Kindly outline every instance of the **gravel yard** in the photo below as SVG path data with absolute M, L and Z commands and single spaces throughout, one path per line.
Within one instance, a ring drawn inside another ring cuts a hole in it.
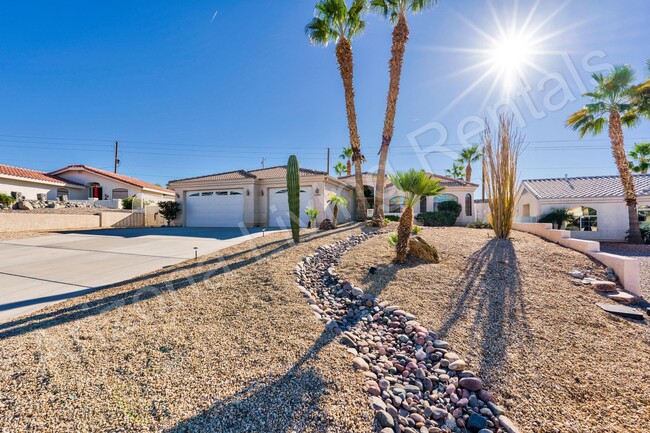
M 641 295 L 645 300 L 650 302 L 650 245 L 635 245 L 624 243 L 601 243 L 601 251 L 607 252 L 615 254 L 637 258 L 639 261 L 640 267 L 641 289 Z
M 304 231 L 303 242 L 291 247 L 289 232 L 275 233 L 202 257 L 75 299 L 69 300 L 0 326 L 0 425 L 8 432 L 35 431 L 296 432 L 372 432 L 374 415 L 364 388 L 366 378 L 352 369 L 350 355 L 323 327 L 295 285 L 294 267 L 321 246 L 360 232 L 360 225 L 348 225 L 331 232 Z M 418 315 L 419 322 L 442 335 L 496 394 L 497 400 L 525 432 L 642 432 L 650 422 L 650 327 L 607 315 L 592 304 L 604 299 L 587 288 L 574 286 L 565 272 L 575 269 L 600 272 L 602 268 L 581 254 L 516 231 L 512 242 L 490 240 L 486 230 L 424 228 L 422 235 L 441 250 L 442 264 L 398 266 L 391 263 L 393 252 L 382 234 L 345 253 L 337 272 L 384 299 Z M 367 273 L 370 265 L 378 268 L 374 276 Z
M 200 259 L 200 263 L 186 262 L 139 279 L 55 305 L 34 314 L 0 325 L 0 424 L 6 432 L 85 431 L 249 432 L 372 432 L 373 412 L 362 389 L 364 378 L 350 369 L 350 358 L 341 345 L 332 341 L 297 289 L 292 271 L 298 262 L 321 245 L 360 231 L 356 224 L 330 232 L 305 231 L 304 243 L 289 248 L 289 233 L 274 233 Z
M 387 301 L 415 314 L 419 322 L 445 338 L 495 394 L 497 400 L 524 432 L 593 432 L 642 433 L 650 424 L 650 328 L 647 321 L 639 323 L 608 315 L 593 304 L 605 299 L 587 286 L 574 286 L 566 272 L 576 269 L 600 274 L 603 268 L 582 254 L 544 241 L 530 234 L 514 232 L 512 242 L 490 239 L 491 231 L 459 228 L 425 228 L 421 235 L 440 249 L 442 264 L 396 265 L 391 262 L 394 252 L 383 235 L 372 239 L 343 256 L 337 272 Z M 374 275 L 368 273 L 370 265 L 378 268 Z

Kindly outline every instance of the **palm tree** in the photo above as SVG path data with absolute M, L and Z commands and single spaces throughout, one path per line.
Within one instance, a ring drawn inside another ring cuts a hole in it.
M 647 174 L 648 170 L 650 167 L 650 142 L 646 142 L 642 143 L 637 143 L 633 149 L 629 152 L 629 156 L 632 161 L 629 161 L 629 166 L 632 171 L 636 173 Z
M 335 194 L 333 194 L 328 201 L 328 203 L 333 205 L 333 216 L 332 223 L 335 228 L 337 226 L 337 222 L 339 210 L 339 206 L 341 206 L 346 207 L 348 203 L 346 199 L 342 197 Z
M 455 179 L 459 179 L 463 177 L 465 169 L 465 167 L 458 161 L 454 161 L 451 169 L 446 169 L 445 171 L 446 175 Z
M 600 134 L 607 124 L 613 154 L 620 176 L 624 192 L 624 198 L 628 208 L 629 230 L 629 242 L 637 244 L 642 242 L 637 212 L 637 196 L 635 190 L 634 181 L 629 166 L 624 147 L 623 123 L 627 126 L 633 125 L 638 118 L 638 114 L 631 102 L 633 96 L 631 84 L 634 78 L 634 72 L 629 66 L 617 64 L 609 74 L 595 73 L 591 76 L 598 84 L 594 90 L 583 95 L 590 98 L 591 102 L 585 105 L 584 108 L 572 114 L 568 119 L 566 125 L 580 132 L 581 139 L 588 132 L 594 135 Z
M 351 147 L 347 147 L 342 150 L 342 154 L 339 157 L 344 160 L 346 160 L 346 172 L 349 177 L 352 173 L 352 165 L 351 161 L 353 157 L 353 151 Z
M 389 179 L 397 189 L 405 193 L 405 206 L 399 221 L 397 232 L 396 254 L 395 263 L 402 263 L 406 260 L 409 239 L 412 231 L 413 219 L 413 206 L 424 196 L 431 196 L 440 194 L 444 189 L 440 184 L 438 180 L 431 178 L 424 170 L 417 171 L 412 169 L 409 171 L 398 171 L 393 175 L 389 174 Z
M 389 20 L 394 26 L 392 37 L 391 58 L 389 62 L 389 73 L 390 77 L 382 139 L 375 191 L 373 219 L 373 226 L 385 226 L 384 213 L 384 192 L 386 165 L 389 148 L 393 136 L 397 102 L 399 93 L 403 60 L 409 36 L 409 29 L 406 16 L 409 12 L 417 13 L 427 9 L 436 4 L 438 0 L 371 0 L 370 5 L 372 10 Z
M 479 145 L 475 145 L 465 148 L 461 151 L 460 156 L 458 160 L 459 163 L 466 164 L 465 173 L 465 179 L 467 183 L 471 182 L 472 170 L 471 164 L 477 161 L 482 157 L 482 153 L 479 150 Z
M 337 175 L 337 177 L 339 177 L 343 176 L 344 173 L 346 173 L 346 166 L 340 161 L 338 161 L 337 164 L 334 165 L 334 170 Z
M 315 7 L 315 16 L 304 30 L 309 37 L 312 44 L 326 46 L 331 42 L 336 43 L 336 56 L 343 83 L 350 142 L 350 146 L 353 150 L 352 161 L 355 165 L 356 197 L 356 220 L 365 221 L 367 215 L 361 164 L 366 160 L 361 151 L 355 104 L 354 79 L 354 66 L 351 40 L 363 32 L 366 24 L 363 18 L 367 8 L 366 0 L 354 0 L 349 8 L 345 0 L 320 0 Z

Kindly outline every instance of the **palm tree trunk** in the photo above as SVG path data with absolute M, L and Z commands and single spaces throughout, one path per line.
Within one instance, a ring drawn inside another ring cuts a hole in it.
M 339 208 L 338 204 L 335 204 L 333 210 L 333 216 L 332 223 L 334 227 L 336 227 L 338 218 Z
M 469 162 L 466 167 L 465 176 L 466 178 L 466 182 L 471 182 L 472 170 L 471 164 Z
M 350 176 L 352 173 L 352 166 L 351 161 L 349 158 L 347 161 L 346 170 L 347 176 Z
M 637 196 L 635 190 L 634 181 L 629 166 L 624 148 L 624 138 L 620 114 L 615 110 L 611 110 L 609 117 L 609 134 L 612 147 L 612 151 L 620 176 L 624 192 L 624 198 L 628 207 L 629 229 L 629 233 L 628 242 L 634 244 L 642 244 L 642 238 L 638 219 L 637 204 Z
M 405 263 L 408 252 L 408 245 L 412 230 L 413 216 L 413 208 L 407 205 L 404 209 L 399 221 L 399 225 L 397 231 L 398 236 L 396 246 L 396 257 L 394 261 L 397 263 Z
M 353 56 L 352 47 L 350 41 L 342 36 L 336 48 L 336 56 L 339 67 L 341 77 L 343 82 L 350 141 L 350 145 L 353 151 L 353 155 L 352 159 L 355 164 L 355 179 L 356 183 L 355 187 L 356 197 L 356 217 L 357 221 L 365 221 L 367 213 L 363 182 L 361 164 L 365 159 L 360 149 L 360 139 L 358 130 L 355 104 Z M 347 168 L 347 174 L 351 175 L 351 168 L 350 161 L 348 161 Z
M 396 105 L 399 94 L 401 74 L 403 63 L 404 54 L 409 37 L 409 29 L 405 14 L 401 14 L 393 31 L 392 40 L 391 58 L 389 64 L 390 79 L 387 99 L 387 103 L 379 162 L 374 199 L 373 225 L 377 226 L 381 226 L 385 225 L 384 216 L 384 190 L 386 165 L 389 147 L 394 133 L 394 123 L 396 112 Z

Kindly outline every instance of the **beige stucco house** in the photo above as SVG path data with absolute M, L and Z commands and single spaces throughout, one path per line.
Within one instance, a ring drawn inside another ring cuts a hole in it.
M 568 209 L 574 216 L 574 222 L 564 226 L 573 231 L 572 238 L 605 241 L 623 241 L 629 228 L 629 219 L 627 206 L 623 198 L 623 189 L 619 176 L 593 176 L 591 177 L 569 177 L 550 179 L 523 180 L 518 190 L 516 214 L 516 222 L 537 222 L 539 218 L 555 208 Z M 638 211 L 640 221 L 650 221 L 650 175 L 634 175 L 635 186 L 638 197 Z
M 289 227 L 289 214 L 286 184 L 286 165 L 254 170 L 240 170 L 171 181 L 169 185 L 176 193 L 177 199 L 181 204 L 182 214 L 176 222 L 189 227 L 248 227 L 252 226 L 271 227 Z M 300 176 L 301 196 L 301 224 L 306 227 L 308 219 L 304 208 L 313 207 L 319 211 L 318 224 L 325 218 L 332 219 L 332 207 L 327 202 L 333 193 L 347 198 L 348 206 L 339 211 L 338 223 L 355 220 L 354 186 L 355 182 L 354 176 L 335 178 L 322 171 L 301 168 Z M 446 187 L 445 194 L 437 197 L 427 197 L 416 205 L 416 213 L 435 210 L 440 202 L 450 199 L 459 202 L 463 209 L 457 224 L 464 224 L 475 220 L 473 195 L 478 185 L 433 174 Z M 386 202 L 385 213 L 389 215 L 400 215 L 404 205 L 403 194 L 387 181 L 385 197 Z M 376 176 L 365 172 L 363 176 L 369 208 L 368 215 L 372 215 Z
M 49 200 L 56 200 L 57 195 L 67 194 L 70 195 L 80 195 L 86 190 L 83 185 L 44 172 L 5 165 L 0 165 L 0 193 L 10 195 L 18 193 L 28 200 L 36 200 L 39 195 L 44 195 Z
M 176 192 L 177 200 L 181 205 L 181 213 L 176 222 L 189 227 L 289 227 L 289 214 L 286 181 L 286 165 L 253 170 L 240 170 L 171 181 L 168 186 Z M 339 210 L 338 223 L 349 221 L 353 218 L 354 201 L 352 188 L 344 182 L 328 175 L 326 172 L 300 168 L 300 201 L 301 207 L 300 220 L 303 227 L 307 227 L 308 219 L 305 209 L 311 206 L 319 211 L 317 225 L 326 218 L 332 219 L 332 208 L 327 202 L 333 193 L 348 199 L 348 207 Z

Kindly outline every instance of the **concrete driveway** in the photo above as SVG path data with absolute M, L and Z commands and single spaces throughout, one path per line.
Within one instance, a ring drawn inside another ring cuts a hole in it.
M 262 235 L 261 229 L 249 229 L 245 232 L 237 228 L 138 228 L 134 229 L 115 229 L 69 232 L 39 237 L 4 241 L 0 241 L 0 323 L 42 308 L 46 305 L 86 293 L 97 288 L 129 279 L 193 258 L 196 250 L 199 257 Z

